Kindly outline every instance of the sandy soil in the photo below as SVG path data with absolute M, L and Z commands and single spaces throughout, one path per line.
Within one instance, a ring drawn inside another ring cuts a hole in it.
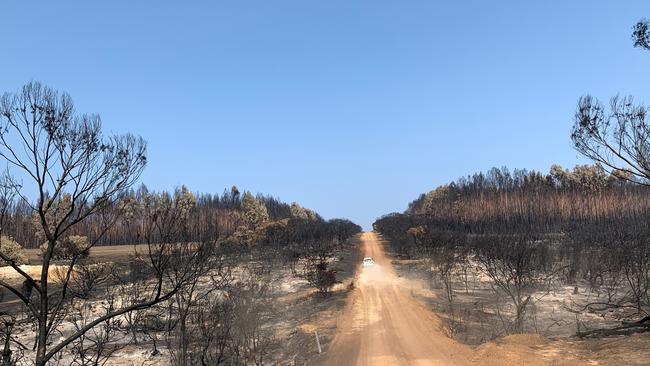
M 472 349 L 453 340 L 446 335 L 438 318 L 410 295 L 409 291 L 402 286 L 383 250 L 376 235 L 372 233 L 364 233 L 362 237 L 362 250 L 365 256 L 370 256 L 375 260 L 375 264 L 361 269 L 356 285 L 357 289 L 351 296 L 345 312 L 339 322 L 338 333 L 328 351 L 327 365 L 470 365 Z
M 265 279 L 271 287 L 270 293 L 274 306 L 272 313 L 266 321 L 265 326 L 271 328 L 274 332 L 271 346 L 263 364 L 281 366 L 312 365 L 326 356 L 317 352 L 314 332 L 318 331 L 322 346 L 327 348 L 335 334 L 338 316 L 345 307 L 347 296 L 350 292 L 350 284 L 355 278 L 359 261 L 358 236 L 348 242 L 344 248 L 338 249 L 331 263 L 331 268 L 336 271 L 339 282 L 328 296 L 321 296 L 305 279 L 290 272 L 288 268 L 278 263 L 269 263 L 269 273 Z M 170 364 L 168 351 L 163 341 L 158 345 L 159 355 L 151 355 L 152 346 L 148 340 L 141 341 L 138 345 L 131 344 L 115 353 L 105 365 L 132 365 L 166 366 Z M 141 253 L 146 253 L 147 245 L 99 247 L 92 248 L 88 261 L 92 263 L 101 262 L 126 263 L 135 250 Z M 35 277 L 40 276 L 40 250 L 30 250 L 30 265 L 24 265 L 20 268 Z M 0 272 L 0 279 L 19 285 L 23 278 L 12 267 L 1 267 Z M 33 339 L 33 331 L 28 324 L 15 330 L 15 335 L 20 342 L 29 346 Z M 12 296 L 7 296 L 0 303 L 0 310 L 13 308 L 21 303 Z M 239 263 L 233 271 L 234 276 L 245 275 L 244 267 L 250 266 L 252 262 Z M 62 354 L 63 359 L 58 364 L 71 364 L 71 355 L 67 351 Z M 73 330 L 70 322 L 64 322 L 60 329 L 66 334 Z M 29 359 L 33 358 L 32 352 L 27 350 L 23 364 L 29 364 Z M 53 264 L 50 268 L 66 270 L 67 266 L 60 266 Z M 242 258 L 236 258 L 232 264 L 236 264 Z M 164 336 L 158 334 L 159 341 Z
M 596 355 L 603 348 L 587 342 L 552 341 L 535 334 L 522 334 L 509 336 L 473 348 L 452 339 L 438 316 L 413 297 L 413 286 L 405 279 L 397 276 L 376 234 L 364 233 L 361 238 L 361 249 L 365 256 L 373 257 L 376 265 L 360 268 L 357 280 L 357 288 L 349 298 L 343 316 L 339 319 L 337 333 L 330 347 L 326 350 L 325 365 L 490 365 L 602 365 L 617 364 L 623 359 L 606 359 L 612 356 L 612 349 L 608 348 L 607 354 Z M 639 364 L 631 360 L 643 361 L 648 359 L 643 357 L 630 357 L 629 351 L 622 351 L 627 364 Z
M 597 340 L 582 340 L 567 338 L 551 340 L 535 334 L 510 335 L 476 347 L 465 345 L 453 339 L 441 318 L 421 301 L 423 293 L 430 297 L 427 287 L 420 281 L 396 274 L 393 264 L 385 253 L 380 239 L 375 233 L 364 233 L 360 238 L 360 251 L 355 244 L 341 255 L 341 260 L 334 265 L 343 281 L 332 295 L 323 299 L 317 297 L 305 281 L 287 273 L 279 280 L 275 303 L 280 314 L 270 325 L 276 329 L 276 336 L 283 349 L 264 364 L 283 365 L 474 365 L 480 366 L 515 365 L 551 366 L 600 365 L 622 365 L 633 366 L 650 364 L 650 334 L 638 334 L 626 337 L 613 337 Z M 123 365 L 168 365 L 165 355 L 149 356 L 150 349 L 141 345 L 128 347 L 118 352 L 108 364 Z M 114 248 L 103 247 L 93 254 L 104 260 L 127 256 L 133 252 L 133 245 Z M 360 267 L 360 255 L 374 257 L 376 265 L 368 267 Z M 317 354 L 314 331 L 319 333 L 323 354 Z M 36 275 L 40 270 L 40 266 L 25 266 L 24 269 Z M 29 343 L 32 330 L 26 329 L 21 341 Z M 348 290 L 356 268 L 355 290 Z M 0 277 L 7 278 L 8 273 L 0 272 Z
M 89 257 L 91 261 L 99 263 L 102 262 L 114 262 L 118 263 L 127 261 L 132 256 L 137 253 L 145 256 L 148 252 L 148 246 L 145 244 L 138 244 L 136 245 L 124 245 L 102 246 L 95 246 L 90 249 Z M 42 253 L 40 249 L 26 249 L 26 252 L 30 265 L 40 265 L 42 262 Z

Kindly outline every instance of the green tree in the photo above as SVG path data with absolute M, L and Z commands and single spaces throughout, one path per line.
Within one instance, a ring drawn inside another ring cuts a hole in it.
M 295 218 L 304 220 L 308 220 L 309 216 L 306 209 L 301 206 L 297 203 L 293 201 L 290 208 L 292 217 Z
M 89 244 L 87 236 L 71 235 L 60 240 L 55 247 L 55 249 L 52 254 L 52 259 L 57 260 L 68 259 L 72 259 L 76 257 L 88 257 Z M 43 255 L 47 254 L 48 244 L 46 241 L 40 248 Z
M 242 207 L 245 220 L 249 227 L 254 228 L 258 227 L 265 223 L 269 221 L 269 215 L 266 206 L 260 201 L 255 198 L 250 192 L 245 192 L 242 203 Z
M 28 261 L 26 253 L 23 247 L 19 244 L 12 238 L 8 236 L 0 236 L 0 251 L 2 259 L 0 259 L 0 266 L 5 266 L 12 265 L 12 263 L 19 265 L 22 264 L 26 264 Z

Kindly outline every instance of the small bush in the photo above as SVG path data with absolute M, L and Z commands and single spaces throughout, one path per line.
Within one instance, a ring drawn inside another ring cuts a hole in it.
M 317 288 L 319 292 L 323 294 L 327 294 L 337 282 L 334 270 L 328 268 L 327 262 L 319 262 L 311 268 L 308 272 L 306 276 L 307 281 L 313 286 Z
M 6 236 L 2 236 L 0 239 L 0 251 L 3 255 L 12 260 L 17 264 L 24 264 L 28 263 L 28 261 L 26 253 L 22 246 L 16 242 L 13 238 Z M 11 262 L 0 259 L 0 266 L 9 266 Z
M 86 236 L 71 235 L 63 239 L 56 243 L 53 254 L 53 259 L 55 260 L 70 259 L 76 256 L 85 257 L 88 255 L 88 241 Z M 40 248 L 43 255 L 44 255 L 48 247 L 48 242 L 42 244 Z

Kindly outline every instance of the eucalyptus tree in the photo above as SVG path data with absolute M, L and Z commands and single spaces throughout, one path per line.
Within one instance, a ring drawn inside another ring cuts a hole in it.
M 616 96 L 610 99 L 609 108 L 592 96 L 588 95 L 580 97 L 574 119 L 574 124 L 571 135 L 576 150 L 622 179 L 629 180 L 646 186 L 650 185 L 650 122 L 648 118 L 648 108 L 644 105 L 635 102 L 633 96 L 623 97 Z M 641 20 L 633 28 L 632 38 L 635 46 L 650 51 L 650 23 L 646 20 Z
M 205 261 L 206 256 L 202 246 L 186 245 L 179 249 L 180 237 L 171 233 L 182 233 L 184 212 L 194 203 L 181 191 L 174 197 L 156 197 L 149 202 L 150 206 L 140 209 L 147 238 L 158 229 L 157 240 L 169 239 L 169 243 L 149 243 L 149 266 L 153 285 L 147 297 L 125 303 L 87 320 L 73 332 L 60 332 L 61 325 L 69 314 L 74 291 L 70 290 L 75 267 L 121 215 L 127 206 L 120 198 L 137 182 L 147 162 L 145 140 L 129 134 L 106 136 L 102 133 L 101 120 L 98 115 L 77 113 L 71 97 L 35 82 L 30 82 L 17 92 L 4 94 L 0 99 L 0 157 L 8 166 L 9 172 L 22 184 L 10 184 L 11 190 L 3 190 L 7 199 L 15 198 L 30 209 L 35 225 L 43 240 L 41 273 L 35 276 L 24 271 L 16 260 L 0 251 L 0 257 L 24 279 L 22 288 L 1 280 L 0 285 L 17 297 L 25 306 L 28 316 L 34 323 L 34 363 L 38 366 L 44 365 L 58 353 L 71 345 L 95 327 L 129 312 L 146 309 L 170 298 L 196 271 L 190 270 L 196 262 Z M 66 256 L 63 274 L 58 282 L 52 279 L 52 263 L 61 244 L 75 233 L 75 228 L 86 220 L 101 222 L 101 227 L 85 245 Z

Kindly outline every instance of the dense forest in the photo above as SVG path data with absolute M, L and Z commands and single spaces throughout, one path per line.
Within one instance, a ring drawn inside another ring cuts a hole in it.
M 650 252 L 647 245 L 650 235 L 647 225 L 650 211 L 650 192 L 643 186 L 615 174 L 608 174 L 599 165 L 582 165 L 569 170 L 554 165 L 547 174 L 531 171 L 493 168 L 486 173 L 478 173 L 432 190 L 410 203 L 406 212 L 386 215 L 375 222 L 374 228 L 387 238 L 395 252 L 401 256 L 426 260 L 434 274 L 445 284 L 448 301 L 452 305 L 456 289 L 469 268 L 474 268 L 491 280 L 497 296 L 510 299 L 515 310 L 510 324 L 504 332 L 519 332 L 527 329 L 526 313 L 533 305 L 535 293 L 553 284 L 576 285 L 587 284 L 591 291 L 608 293 L 607 299 L 597 301 L 601 307 L 634 309 L 637 318 L 645 320 L 650 310 Z
M 620 173 L 609 175 L 598 165 L 579 165 L 568 171 L 557 165 L 553 165 L 547 174 L 534 171 L 515 169 L 512 173 L 506 168 L 493 168 L 486 173 L 478 173 L 439 187 L 421 196 L 409 204 L 406 214 L 413 217 L 424 216 L 428 220 L 432 220 L 449 225 L 462 225 L 467 232 L 483 233 L 506 227 L 510 230 L 527 230 L 532 229 L 550 232 L 559 232 L 576 223 L 631 219 L 644 214 L 650 206 L 650 197 L 645 188 L 620 178 Z
M 70 233 L 87 237 L 98 245 L 144 244 L 147 240 L 143 235 L 144 217 L 143 212 L 156 200 L 171 200 L 175 195 L 188 194 L 192 195 L 193 206 L 189 213 L 188 232 L 190 239 L 195 241 L 225 239 L 243 227 L 257 226 L 257 230 L 272 222 L 282 222 L 286 224 L 288 220 L 308 220 L 316 222 L 326 222 L 323 218 L 314 211 L 302 207 L 297 203 L 288 204 L 274 197 L 260 194 L 254 196 L 249 192 L 240 193 L 235 186 L 219 195 L 192 193 L 184 186 L 173 192 L 152 192 L 143 184 L 137 188 L 126 191 L 105 208 L 101 215 L 94 215 L 76 225 Z M 38 221 L 31 206 L 23 200 L 14 200 L 5 205 L 4 232 L 26 248 L 37 248 L 44 242 L 38 234 Z M 259 218 L 252 218 L 257 209 Z M 332 222 L 341 224 L 340 219 Z

